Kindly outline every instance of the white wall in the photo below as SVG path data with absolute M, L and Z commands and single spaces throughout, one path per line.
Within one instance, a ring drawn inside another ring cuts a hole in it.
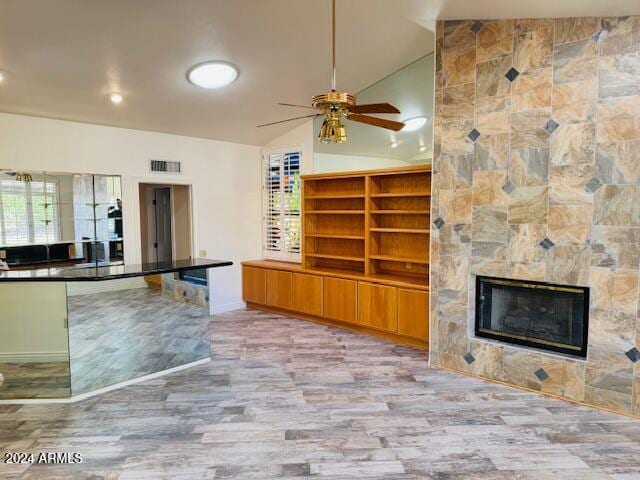
M 326 173 L 365 170 L 408 166 L 412 163 L 402 160 L 382 157 L 362 156 L 321 153 L 315 153 L 314 160 L 314 173 Z
M 123 218 L 125 261 L 129 263 L 141 263 L 138 184 L 142 182 L 191 184 L 193 192 L 194 254 L 198 257 L 201 250 L 206 250 L 206 257 L 233 261 L 235 266 L 212 270 L 211 299 L 212 311 L 222 311 L 241 306 L 241 261 L 261 257 L 261 197 L 260 154 L 259 147 L 151 132 L 0 113 L 0 168 L 67 172 L 113 174 L 122 176 Z M 177 160 L 182 162 L 183 171 L 181 175 L 150 175 L 148 165 L 149 159 Z

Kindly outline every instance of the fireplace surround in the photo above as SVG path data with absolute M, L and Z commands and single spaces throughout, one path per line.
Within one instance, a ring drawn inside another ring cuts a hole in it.
M 483 276 L 477 275 L 476 280 L 476 302 L 475 335 L 508 343 L 561 353 L 584 358 L 587 353 L 589 307 L 589 289 L 585 287 L 578 287 L 559 285 L 542 282 L 509 279 Z
M 636 158 L 640 147 L 640 91 L 631 87 L 636 78 L 627 69 L 640 59 L 640 16 L 438 21 L 436 31 L 436 68 L 433 175 L 431 212 L 430 363 L 440 367 L 634 416 L 640 417 L 640 165 Z M 480 337 L 474 333 L 476 276 L 486 276 L 589 287 L 588 353 L 585 359 Z

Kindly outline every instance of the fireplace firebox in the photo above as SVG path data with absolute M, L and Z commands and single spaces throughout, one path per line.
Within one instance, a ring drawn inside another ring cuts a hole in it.
M 476 308 L 475 331 L 476 336 L 581 357 L 586 357 L 587 347 L 589 302 L 589 288 L 558 285 L 541 282 L 515 280 L 491 277 L 476 276 Z

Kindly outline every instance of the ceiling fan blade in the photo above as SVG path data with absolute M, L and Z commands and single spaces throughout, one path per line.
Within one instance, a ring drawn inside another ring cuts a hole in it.
M 346 117 L 350 120 L 375 126 L 395 131 L 399 131 L 404 127 L 405 123 L 379 118 L 366 115 L 356 114 L 350 114 Z
M 348 108 L 349 112 L 356 113 L 395 113 L 399 114 L 400 110 L 388 103 L 375 103 L 377 104 L 372 104 L 356 105 Z
M 308 115 L 296 117 L 284 120 L 258 125 L 257 128 L 259 128 L 273 125 L 283 123 L 300 119 L 310 118 L 314 118 L 322 114 L 310 114 L 312 115 Z
M 316 110 L 316 108 L 311 106 L 294 104 L 286 103 L 279 102 L 278 105 L 285 106 L 295 107 L 302 108 L 312 109 Z

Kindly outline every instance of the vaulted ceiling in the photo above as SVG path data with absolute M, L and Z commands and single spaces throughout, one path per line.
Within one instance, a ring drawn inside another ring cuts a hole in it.
M 0 111 L 156 131 L 260 145 L 278 136 L 296 124 L 256 129 L 255 125 L 306 113 L 297 109 L 277 106 L 276 102 L 308 103 L 312 95 L 328 90 L 330 78 L 330 0 L 0 0 L 0 68 L 7 76 L 0 86 Z M 518 16 L 611 15 L 640 12 L 639 0 L 536 0 L 338 0 L 338 88 L 355 93 L 433 50 L 433 27 L 435 18 L 476 18 Z M 201 90 L 186 81 L 185 75 L 190 66 L 206 60 L 224 60 L 236 64 L 241 72 L 237 81 L 225 89 L 214 91 Z M 126 100 L 120 105 L 111 105 L 106 96 L 111 91 L 123 91 Z

